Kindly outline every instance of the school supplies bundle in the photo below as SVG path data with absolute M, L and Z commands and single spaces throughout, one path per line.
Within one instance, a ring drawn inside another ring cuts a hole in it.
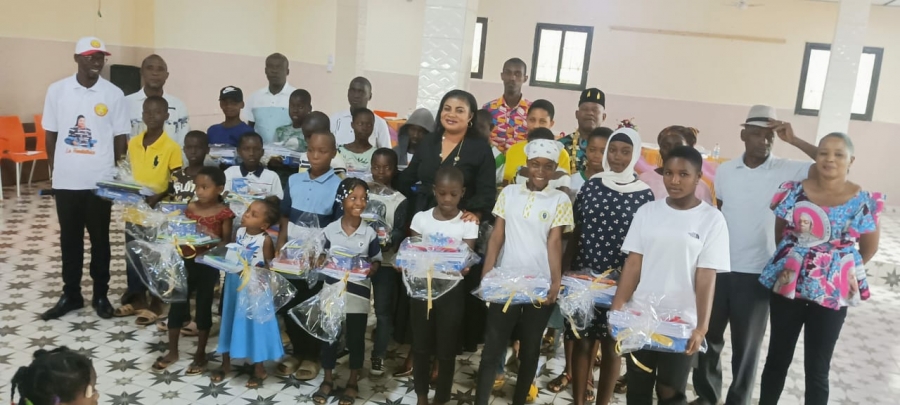
M 231 166 L 238 164 L 236 154 L 236 148 L 233 146 L 225 144 L 212 144 L 210 147 L 209 156 L 211 160 L 220 165 Z
M 282 144 L 274 143 L 272 144 L 268 144 L 264 146 L 264 154 L 261 160 L 262 165 L 268 165 L 269 160 L 273 158 L 281 158 L 282 164 L 288 167 L 299 168 L 304 156 L 304 154 L 291 149 Z
M 370 198 L 361 216 L 366 223 L 376 231 L 381 246 L 387 246 L 391 244 L 391 236 L 392 226 L 386 222 L 387 214 L 387 207 L 383 202 L 376 198 L 371 198 L 372 195 L 385 196 L 389 196 L 397 192 L 396 191 L 378 183 L 369 183 L 369 192 Z
M 666 352 L 684 353 L 695 326 L 684 320 L 682 311 L 675 309 L 664 309 L 659 307 L 660 299 L 651 296 L 647 299 L 633 299 L 620 310 L 610 310 L 608 316 L 608 320 L 613 336 L 617 341 L 617 352 L 622 353 L 627 353 L 643 349 Z M 700 352 L 706 352 L 707 345 L 705 339 L 700 348 Z
M 320 274 L 337 279 L 343 279 L 351 281 L 360 281 L 366 279 L 371 269 L 371 264 L 366 256 L 352 253 L 348 249 L 338 246 L 332 246 L 327 252 L 324 264 L 315 270 Z
M 326 284 L 318 294 L 289 310 L 289 314 L 294 321 L 312 336 L 331 344 L 338 340 L 340 336 L 342 325 L 346 317 L 346 309 L 343 295 L 346 289 L 346 279 L 342 279 L 334 284 Z
M 186 212 L 188 203 L 184 202 L 163 201 L 158 203 L 157 208 L 160 212 L 167 214 L 178 215 L 182 215 Z
M 277 311 L 291 300 L 296 293 L 296 289 L 289 281 L 279 274 L 264 268 L 245 265 L 244 269 L 241 274 L 242 282 L 238 289 L 237 306 L 245 309 L 247 318 L 260 323 L 265 323 L 273 319 Z
M 217 246 L 205 252 L 197 257 L 196 261 L 227 273 L 240 273 L 244 271 L 245 265 L 251 261 L 255 250 L 248 249 L 241 245 L 236 243 L 230 243 L 225 246 Z
M 463 241 L 437 235 L 409 237 L 402 242 L 395 259 L 395 264 L 398 268 L 403 270 L 403 281 L 410 297 L 422 300 L 431 300 L 439 298 L 456 286 L 463 279 L 462 270 L 478 263 L 480 259 L 478 255 L 471 251 Z
M 282 248 L 278 251 L 276 256 L 270 264 L 270 269 L 277 272 L 287 274 L 294 276 L 306 276 L 308 281 L 315 282 L 316 278 L 313 270 L 316 261 L 321 254 L 322 237 L 323 231 L 318 228 L 298 228 L 292 234 L 292 239 L 288 240 Z
M 135 203 L 127 203 L 120 201 L 113 203 L 117 208 L 116 212 L 121 212 L 122 218 L 126 224 L 126 232 L 135 239 L 149 241 L 155 241 L 160 233 L 164 232 L 169 218 L 169 216 L 161 211 L 152 209 L 147 203 L 142 200 Z
M 479 287 L 471 293 L 488 303 L 504 304 L 504 313 L 511 304 L 527 304 L 538 305 L 546 299 L 551 284 L 550 275 L 538 268 L 508 268 L 495 267 L 484 276 Z
M 166 225 L 161 231 L 157 238 L 161 242 L 168 242 L 180 246 L 187 246 L 192 248 L 217 244 L 221 241 L 209 231 L 205 230 L 196 221 L 183 216 L 173 216 L 168 218 Z M 190 256 L 190 253 L 186 253 L 186 257 Z
M 151 294 L 168 303 L 186 301 L 188 297 L 187 275 L 183 260 L 177 247 L 172 244 L 154 242 L 143 240 L 133 240 L 126 243 L 126 258 L 130 265 L 134 268 L 142 283 L 146 285 Z
M 119 162 L 116 167 L 110 178 L 96 183 L 98 188 L 94 192 L 100 197 L 117 203 L 132 204 L 136 204 L 144 201 L 146 197 L 156 194 L 148 188 L 137 183 L 134 179 L 129 161 L 126 159 Z

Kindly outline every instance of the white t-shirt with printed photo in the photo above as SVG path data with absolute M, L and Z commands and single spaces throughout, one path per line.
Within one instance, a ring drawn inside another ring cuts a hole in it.
M 497 267 L 511 267 L 538 271 L 536 273 L 550 278 L 550 269 L 547 245 L 550 229 L 563 226 L 563 232 L 571 232 L 574 226 L 574 220 L 571 201 L 566 193 L 547 186 L 544 190 L 537 192 L 530 191 L 525 184 L 514 184 L 507 186 L 500 192 L 492 214 L 505 220 L 505 240 L 497 262 Z
M 632 299 L 649 303 L 654 298 L 660 300 L 659 309 L 666 310 L 676 309 L 682 311 L 682 318 L 696 328 L 697 316 L 695 285 L 696 268 L 707 268 L 722 272 L 730 272 L 730 258 L 728 230 L 723 215 L 716 208 L 702 202 L 696 207 L 686 210 L 673 209 L 664 199 L 647 203 L 640 207 L 634 216 L 621 251 L 638 253 L 643 256 L 640 280 Z
M 443 221 L 434 218 L 434 213 L 435 207 L 431 209 L 415 214 L 410 226 L 411 230 L 423 236 L 436 235 L 452 238 L 458 241 L 471 240 L 478 239 L 479 226 L 473 222 L 465 222 L 461 219 L 463 214 L 461 211 L 454 219 Z
M 119 135 L 128 135 L 131 130 L 128 107 L 122 90 L 101 77 L 91 88 L 86 88 L 79 83 L 74 75 L 50 84 L 46 95 L 41 125 L 45 130 L 58 133 L 56 145 L 46 145 L 55 150 L 52 184 L 53 189 L 76 190 L 85 190 L 96 189 L 98 181 L 111 179 L 115 172 L 114 138 Z

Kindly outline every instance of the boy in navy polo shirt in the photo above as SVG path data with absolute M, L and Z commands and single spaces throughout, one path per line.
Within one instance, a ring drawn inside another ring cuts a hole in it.
M 237 147 L 240 136 L 245 133 L 254 131 L 252 127 L 240 120 L 240 112 L 244 107 L 243 94 L 240 88 L 233 86 L 226 86 L 220 91 L 219 102 L 220 107 L 225 117 L 224 122 L 210 126 L 207 131 L 209 140 L 209 144 L 224 144 Z
M 330 166 L 337 151 L 334 135 L 327 130 L 309 131 L 307 157 L 310 166 L 308 170 L 290 176 L 281 205 L 280 231 L 277 246 L 278 250 L 287 243 L 294 230 L 299 227 L 295 224 L 302 218 L 313 216 L 318 219 L 318 225 L 323 228 L 342 216 L 342 206 L 334 201 L 341 179 Z M 293 348 L 293 357 L 285 359 L 278 367 L 279 375 L 292 375 L 299 380 L 303 381 L 315 379 L 319 371 L 318 361 L 320 357 L 321 341 L 305 332 L 297 323 L 288 318 L 287 310 L 316 295 L 321 289 L 321 282 L 310 288 L 306 281 L 288 275 L 287 277 L 297 290 L 293 300 L 282 308 L 281 314 L 284 319 L 285 328 Z

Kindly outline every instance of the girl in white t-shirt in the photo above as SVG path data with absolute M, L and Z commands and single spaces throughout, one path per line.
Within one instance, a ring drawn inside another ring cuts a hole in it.
M 688 146 L 680 146 L 671 150 L 664 164 L 663 175 L 668 198 L 647 203 L 640 207 L 634 217 L 621 250 L 628 254 L 611 309 L 620 311 L 626 303 L 632 301 L 647 303 L 653 299 L 660 299 L 657 310 L 678 310 L 683 320 L 694 328 L 685 353 L 670 353 L 646 350 L 639 350 L 628 355 L 627 404 L 653 404 L 654 387 L 660 403 L 686 403 L 685 391 L 693 357 L 703 343 L 708 326 L 715 287 L 716 273 L 730 271 L 730 260 L 728 230 L 723 216 L 720 211 L 696 197 L 695 190 L 701 179 L 702 158 L 699 152 Z
M 414 363 L 413 368 L 414 383 L 419 405 L 427 405 L 431 370 L 430 359 L 434 354 L 438 371 L 434 403 L 441 404 L 449 402 L 455 369 L 455 359 L 458 346 L 459 330 L 463 322 L 466 293 L 464 285 L 461 281 L 458 285 L 433 302 L 430 314 L 428 313 L 427 302 L 422 300 L 410 300 L 410 318 L 413 334 L 412 350 Z M 435 176 L 434 192 L 437 206 L 429 210 L 417 213 L 414 217 L 410 226 L 412 235 L 438 235 L 463 241 L 473 250 L 478 234 L 478 225 L 474 222 L 466 222 L 462 220 L 462 212 L 458 207 L 460 200 L 465 193 L 463 173 L 456 167 L 446 166 L 439 169 Z M 468 268 L 463 270 L 463 275 L 468 274 Z
M 478 374 L 475 405 L 487 405 L 493 388 L 496 369 L 506 351 L 506 347 L 514 329 L 518 329 L 520 342 L 518 382 L 511 402 L 516 405 L 524 404 L 537 370 L 543 333 L 554 307 L 560 286 L 563 232 L 570 232 L 573 226 L 572 206 L 567 194 L 548 185 L 557 168 L 561 145 L 553 140 L 539 139 L 529 142 L 525 149 L 528 169 L 528 180 L 526 184 L 515 184 L 505 187 L 500 194 L 493 211 L 495 218 L 494 230 L 489 241 L 484 267 L 486 275 L 495 267 L 514 268 L 537 268 L 552 280 L 546 301 L 539 306 L 530 304 L 510 305 L 504 312 L 504 305 L 489 304 L 484 347 Z

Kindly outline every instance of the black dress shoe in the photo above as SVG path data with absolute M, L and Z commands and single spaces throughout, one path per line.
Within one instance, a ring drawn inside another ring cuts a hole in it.
M 57 319 L 72 311 L 80 309 L 84 307 L 83 299 L 75 299 L 71 298 L 64 294 L 58 301 L 54 307 L 48 310 L 41 315 L 41 319 L 45 321 Z
M 113 315 L 113 308 L 110 302 L 106 297 L 92 299 L 92 305 L 95 310 L 98 316 L 104 319 L 110 319 Z

